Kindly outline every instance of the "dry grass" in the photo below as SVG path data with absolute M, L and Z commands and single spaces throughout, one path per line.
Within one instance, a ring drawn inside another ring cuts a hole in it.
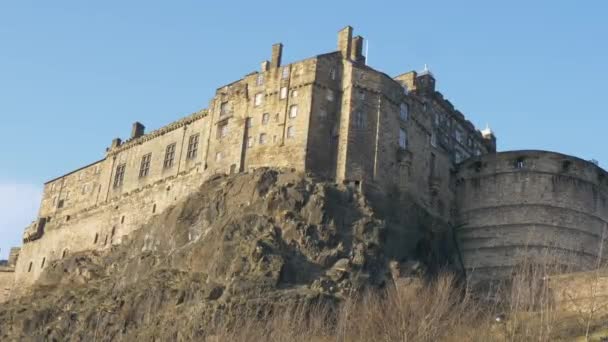
M 425 284 L 403 286 L 376 293 L 369 293 L 343 301 L 337 308 L 327 305 L 320 305 L 278 310 L 271 315 L 263 315 L 243 312 L 236 323 L 226 324 L 218 323 L 207 337 L 207 341 L 402 341 L 544 341 L 571 340 L 580 335 L 583 341 L 601 341 L 601 337 L 594 336 L 589 332 L 602 326 L 600 315 L 592 322 L 586 317 L 563 316 L 556 309 L 543 272 L 528 269 L 502 288 L 482 297 L 486 299 L 473 298 L 468 290 L 458 285 L 454 277 L 446 273 Z

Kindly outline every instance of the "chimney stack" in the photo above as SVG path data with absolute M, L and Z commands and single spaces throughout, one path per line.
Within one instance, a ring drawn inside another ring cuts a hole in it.
M 353 29 L 351 26 L 347 26 L 340 31 L 339 30 L 338 37 L 338 50 L 342 53 L 343 58 L 348 59 L 351 57 L 352 39 L 352 35 Z
M 282 52 L 283 47 L 282 43 L 277 43 L 272 46 L 272 52 L 271 63 L 270 67 L 273 68 L 277 68 L 281 66 Z
M 359 62 L 365 64 L 365 58 L 363 55 L 363 46 L 364 38 L 360 36 L 356 36 L 352 38 L 351 55 L 351 59 L 356 62 Z
M 132 126 L 131 136 L 131 140 L 132 139 L 138 138 L 144 135 L 145 130 L 145 126 L 139 122 L 134 122 Z

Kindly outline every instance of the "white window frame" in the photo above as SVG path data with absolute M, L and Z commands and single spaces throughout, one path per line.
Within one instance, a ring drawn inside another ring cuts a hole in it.
M 288 90 L 288 88 L 286 87 L 281 87 L 280 92 L 280 96 L 279 94 L 280 99 L 284 99 L 287 98 Z

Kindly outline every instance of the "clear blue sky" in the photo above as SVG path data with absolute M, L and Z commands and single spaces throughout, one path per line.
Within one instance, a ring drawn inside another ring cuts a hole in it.
M 437 77 L 438 89 L 478 127 L 489 123 L 498 136 L 499 149 L 549 149 L 600 161 L 601 166 L 608 167 L 606 94 L 608 75 L 608 2 L 604 1 L 415 1 L 375 1 L 368 5 L 355 1 L 105 1 L 0 1 L 0 199 L 0 257 L 5 257 L 8 246 L 18 244 L 22 230 L 34 217 L 42 182 L 100 158 L 113 137 L 127 137 L 132 121 L 140 120 L 151 130 L 206 106 L 215 89 L 259 68 L 260 61 L 269 58 L 271 44 L 283 41 L 285 63 L 336 49 L 336 31 L 349 24 L 369 41 L 369 65 L 392 75 L 422 68 L 426 62 Z

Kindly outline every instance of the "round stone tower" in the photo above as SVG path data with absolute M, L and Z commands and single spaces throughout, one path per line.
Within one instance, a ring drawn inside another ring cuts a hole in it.
M 473 282 L 506 278 L 512 275 L 515 267 L 522 264 L 548 264 L 557 266 L 566 271 L 590 270 L 607 258 L 608 252 L 605 242 L 608 238 L 608 173 L 593 163 L 571 156 L 545 151 L 509 151 L 472 158 L 459 165 L 455 178 L 456 200 L 456 232 L 459 248 L 467 276 Z

